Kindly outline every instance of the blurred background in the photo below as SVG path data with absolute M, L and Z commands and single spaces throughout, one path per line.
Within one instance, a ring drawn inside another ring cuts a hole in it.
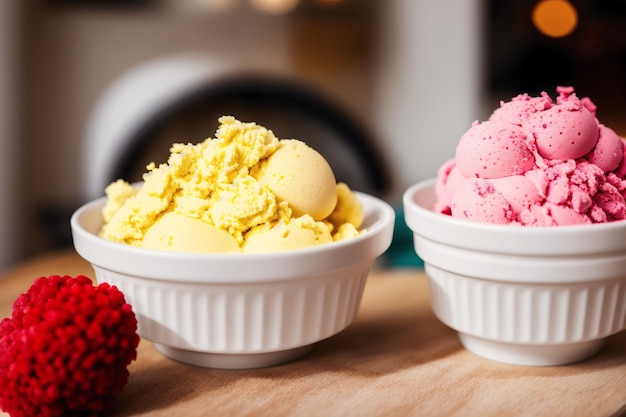
M 273 130 L 279 138 L 298 137 L 323 153 L 339 177 L 355 189 L 378 195 L 399 208 L 402 191 L 412 183 L 435 175 L 437 167 L 452 156 L 459 137 L 475 120 L 484 120 L 500 102 L 522 92 L 537 94 L 544 90 L 554 96 L 555 85 L 574 85 L 579 96 L 589 96 L 599 107 L 598 118 L 626 137 L 626 29 L 626 2 L 619 0 L 517 0 L 41 0 L 0 0 L 0 270 L 40 252 L 71 245 L 69 216 L 84 201 L 102 195 L 105 184 L 119 176 L 131 181 L 139 179 L 147 162 L 165 160 L 171 142 L 198 142 L 214 134 L 220 114 L 231 114 L 244 121 L 256 121 Z M 417 262 L 400 211 L 396 235 L 389 255 L 398 266 Z

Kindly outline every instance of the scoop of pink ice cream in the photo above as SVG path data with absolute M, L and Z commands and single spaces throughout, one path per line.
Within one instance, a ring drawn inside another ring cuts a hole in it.
M 619 166 L 624 156 L 624 146 L 621 139 L 612 129 L 600 124 L 599 126 L 599 135 L 598 140 L 595 146 L 587 156 L 588 161 L 595 164 L 603 170 L 606 171 L 612 171 Z
M 522 174 L 534 167 L 535 160 L 525 141 L 526 133 L 518 126 L 498 120 L 490 120 L 472 126 L 461 138 L 456 149 L 456 163 L 462 175 L 468 178 L 475 177 L 490 179 Z
M 489 180 L 496 191 L 502 195 L 510 206 L 514 213 L 519 213 L 533 205 L 540 203 L 542 200 L 537 188 L 531 179 L 523 175 L 516 175 L 512 176 Z
M 515 97 L 508 102 L 501 102 L 500 107 L 495 110 L 490 117 L 489 120 L 498 120 L 513 124 L 517 126 L 522 126 L 522 122 L 528 120 L 531 114 L 550 108 L 553 104 L 552 100 L 545 92 L 539 97 L 532 97 L 525 93 Z
M 590 224 L 591 220 L 584 213 L 580 213 L 572 208 L 568 206 L 559 205 L 551 203 L 546 203 L 544 207 L 551 218 L 557 226 L 575 225 L 584 224 Z
M 451 208 L 451 214 L 455 217 L 469 219 L 477 221 L 501 224 L 520 223 L 519 214 L 542 201 L 542 197 L 538 193 L 534 183 L 522 174 L 507 177 L 492 179 L 482 179 L 478 178 L 466 179 L 460 184 L 452 197 Z
M 626 139 L 622 138 L 621 139 L 624 151 L 624 155 L 619 165 L 614 171 L 615 175 L 616 175 L 620 178 L 626 178 Z
M 570 207 L 579 213 L 583 214 L 592 206 L 592 198 L 600 189 L 605 182 L 604 173 L 599 167 L 586 161 L 581 161 L 577 163 L 573 160 L 568 160 L 567 162 L 555 164 L 547 170 L 548 175 L 551 179 L 549 183 L 546 197 L 546 201 L 553 204 Z
M 580 158 L 590 152 L 598 142 L 599 132 L 595 117 L 573 94 L 566 99 L 547 109 L 530 114 L 527 121 L 522 121 L 522 127 L 535 135 L 537 148 L 541 156 L 547 159 L 560 159 L 564 160 Z
M 458 218 L 496 224 L 507 224 L 514 221 L 514 214 L 509 203 L 503 195 L 499 193 L 489 180 L 478 178 L 471 178 L 461 184 L 452 199 L 451 210 L 452 216 Z
M 597 107 L 589 98 L 577 98 L 572 87 L 557 87 L 558 96 L 554 102 L 545 92 L 538 97 L 521 94 L 500 105 L 484 123 L 475 122 L 460 139 L 456 149 L 455 159 L 446 162 L 438 172 L 436 187 L 437 200 L 435 210 L 459 218 L 498 224 L 514 223 L 524 226 L 557 226 L 605 222 L 626 219 L 626 139 L 620 137 L 611 129 L 600 123 L 596 116 Z
M 613 183 L 614 181 L 607 179 L 607 182 L 603 184 L 598 192 L 594 195 L 593 200 L 594 205 L 589 214 L 593 221 L 599 223 L 609 221 L 622 220 L 626 219 L 626 201 L 624 198 L 623 191 L 626 186 L 626 181 L 618 181 L 617 187 Z
M 435 206 L 436 211 L 446 214 L 451 214 L 452 197 L 456 192 L 458 188 L 466 179 L 460 172 L 453 158 L 445 163 L 439 168 L 435 188 L 436 195 L 438 196 Z

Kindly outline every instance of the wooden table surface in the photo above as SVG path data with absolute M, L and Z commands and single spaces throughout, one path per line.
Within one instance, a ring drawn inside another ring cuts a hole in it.
M 140 342 L 137 361 L 131 364 L 129 382 L 119 399 L 119 405 L 110 416 L 320 416 L 610 416 L 626 404 L 626 331 L 610 336 L 602 351 L 592 358 L 576 364 L 554 367 L 524 367 L 491 362 L 463 349 L 455 333 L 436 319 L 430 308 L 427 280 L 420 269 L 373 270 L 369 277 L 359 315 L 353 324 L 341 333 L 315 345 L 308 354 L 293 362 L 269 368 L 250 370 L 213 370 L 183 365 L 161 356 L 146 339 Z M 36 257 L 0 276 L 0 317 L 8 317 L 14 299 L 39 276 L 57 274 L 95 276 L 90 266 L 71 250 Z

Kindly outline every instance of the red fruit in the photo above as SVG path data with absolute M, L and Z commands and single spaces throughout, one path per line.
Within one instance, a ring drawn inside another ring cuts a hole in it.
M 125 302 L 124 295 L 116 288 L 104 283 L 95 287 L 87 276 L 52 276 L 38 278 L 26 293 L 18 297 L 13 306 L 12 316 L 0 321 L 0 408 L 14 417 L 43 417 L 96 415 L 111 408 L 117 396 L 127 384 L 129 373 L 127 367 L 136 357 L 139 338 L 136 332 L 137 322 L 130 305 Z

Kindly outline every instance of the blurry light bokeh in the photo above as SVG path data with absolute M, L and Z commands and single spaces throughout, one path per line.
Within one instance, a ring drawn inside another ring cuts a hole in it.
M 568 0 L 542 0 L 534 6 L 532 14 L 532 20 L 536 28 L 542 33 L 547 36 L 557 38 L 566 36 L 573 32 L 577 26 L 578 22 L 578 14 L 576 8 Z
M 255 8 L 260 11 L 272 14 L 285 14 L 290 12 L 294 10 L 299 4 L 299 0 L 250 0 L 250 4 Z
M 233 10 L 237 4 L 237 0 L 166 0 L 161 2 L 161 5 L 167 9 L 177 11 L 189 13 L 224 13 Z

